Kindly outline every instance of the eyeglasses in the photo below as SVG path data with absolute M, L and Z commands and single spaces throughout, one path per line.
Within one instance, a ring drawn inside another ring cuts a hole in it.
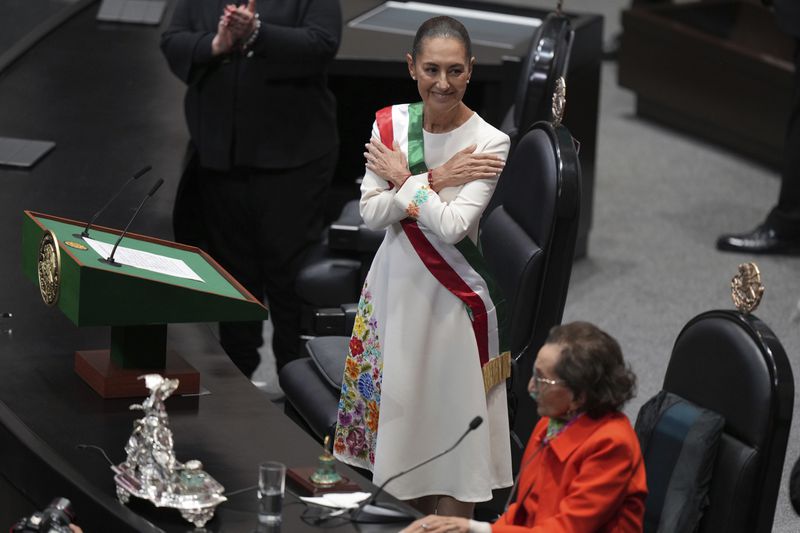
M 550 386 L 559 384 L 564 383 L 564 380 L 558 379 L 552 379 L 546 378 L 539 376 L 535 371 L 533 375 L 533 380 L 534 380 L 538 388 L 544 385 L 550 385 Z

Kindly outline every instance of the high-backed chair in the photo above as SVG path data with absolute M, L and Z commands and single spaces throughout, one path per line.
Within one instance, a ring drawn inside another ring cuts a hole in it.
M 511 393 L 520 398 L 518 415 L 514 428 L 523 441 L 527 439 L 535 418 L 535 408 L 525 390 L 532 368 L 532 359 L 551 327 L 560 323 L 571 273 L 578 223 L 580 196 L 580 168 L 572 137 L 565 127 L 543 122 L 534 125 L 522 138 L 515 153 L 510 157 L 500 178 L 506 185 L 501 204 L 482 222 L 480 240 L 489 268 L 505 295 L 511 319 L 509 335 L 511 353 L 519 360 Z M 319 439 L 330 433 L 336 422 L 338 399 L 347 351 L 349 336 L 312 338 L 305 346 L 311 358 L 299 359 L 284 366 L 279 375 L 281 386 L 286 395 L 286 411 Z
M 703 511 L 699 526 L 699 533 L 766 533 L 771 532 L 793 410 L 794 384 L 791 367 L 781 343 L 767 325 L 754 316 L 735 311 L 718 310 L 703 313 L 692 319 L 683 329 L 675 342 L 662 389 L 725 418 L 708 484 L 708 505 Z M 685 491 L 670 491 L 670 484 L 675 484 L 673 471 L 662 468 L 667 457 L 652 453 L 653 446 L 675 450 L 675 431 L 664 431 L 660 436 L 655 432 L 643 444 L 650 493 L 646 505 L 646 532 L 657 530 L 657 525 L 667 518 L 662 514 L 679 512 L 681 501 L 673 501 L 664 506 L 668 494 L 684 496 Z
M 517 84 L 514 101 L 506 116 L 500 129 L 510 136 L 513 146 L 521 135 L 536 121 L 554 121 L 553 104 L 559 79 L 565 80 L 574 37 L 574 33 L 569 18 L 560 13 L 549 13 L 537 29 L 522 64 Z
M 304 330 L 311 335 L 349 334 L 354 318 L 354 307 L 351 303 L 357 301 L 361 286 L 375 252 L 383 239 L 384 231 L 371 230 L 364 225 L 358 209 L 358 200 L 352 200 L 346 204 L 336 221 L 328 228 L 327 241 L 322 251 L 312 255 L 300 272 L 296 285 L 298 295 L 305 304 Z M 536 30 L 520 70 L 514 100 L 500 128 L 511 138 L 513 151 L 520 137 L 537 121 L 553 122 L 554 117 L 553 106 L 558 80 L 566 77 L 574 34 L 569 18 L 561 13 L 550 13 Z M 498 203 L 495 197 L 486 212 L 491 212 Z

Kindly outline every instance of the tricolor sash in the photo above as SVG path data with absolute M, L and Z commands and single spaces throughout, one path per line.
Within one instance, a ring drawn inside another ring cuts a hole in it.
M 507 346 L 505 301 L 489 272 L 482 254 L 468 236 L 454 245 L 444 242 L 433 232 L 410 217 L 400 222 L 405 234 L 424 265 L 441 284 L 464 303 L 470 317 L 478 351 L 486 392 L 509 377 L 511 372 L 511 358 Z M 419 102 L 413 104 L 393 106 L 382 109 L 375 114 L 382 143 L 391 149 L 395 140 L 406 150 L 410 173 L 414 176 L 428 172 L 424 157 L 423 122 L 423 103 Z M 427 200 L 427 195 L 418 196 L 420 203 L 415 198 L 416 208 Z

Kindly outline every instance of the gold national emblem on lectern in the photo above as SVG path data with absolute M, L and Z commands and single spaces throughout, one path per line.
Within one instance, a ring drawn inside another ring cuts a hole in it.
M 51 230 L 47 230 L 41 240 L 39 249 L 37 269 L 40 292 L 43 300 L 46 305 L 51 306 L 55 305 L 58 300 L 61 281 L 61 263 L 60 252 L 57 239 Z
M 738 273 L 731 279 L 731 294 L 734 304 L 739 311 L 744 314 L 749 314 L 757 308 L 761 301 L 765 288 L 761 282 L 760 271 L 754 262 L 740 264 L 738 267 Z

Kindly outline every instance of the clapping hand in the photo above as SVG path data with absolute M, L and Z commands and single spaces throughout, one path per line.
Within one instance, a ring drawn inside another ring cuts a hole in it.
M 222 18 L 231 32 L 235 41 L 242 41 L 247 39 L 256 29 L 256 0 L 249 0 L 247 6 L 230 4 L 225 6 Z
M 250 0 L 246 6 L 242 5 L 229 4 L 225 6 L 223 13 L 220 17 L 216 34 L 212 42 L 212 54 L 215 56 L 228 53 L 233 49 L 236 44 L 247 39 L 256 29 L 256 0 Z
M 226 24 L 224 15 L 222 15 L 218 23 L 217 32 L 212 41 L 212 56 L 218 56 L 230 52 L 234 45 L 235 40 L 227 24 Z

